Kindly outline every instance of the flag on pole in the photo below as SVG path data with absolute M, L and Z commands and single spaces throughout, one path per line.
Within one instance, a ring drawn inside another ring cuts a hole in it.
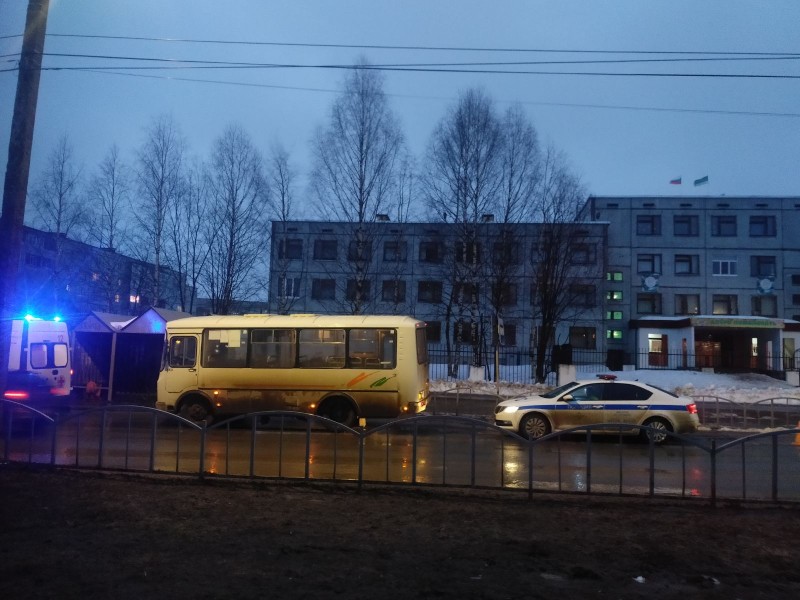
M 709 180 L 709 176 L 704 176 L 704 177 L 694 180 L 694 186 L 698 186 L 706 184 L 708 184 Z
M 678 178 L 670 180 L 670 182 L 669 183 L 673 185 L 681 185 L 682 183 L 682 179 L 683 178 L 679 177 Z

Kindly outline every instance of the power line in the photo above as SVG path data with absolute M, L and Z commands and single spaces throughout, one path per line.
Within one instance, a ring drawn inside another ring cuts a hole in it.
M 617 59 L 569 61 L 518 61 L 435 63 L 425 63 L 373 64 L 363 65 L 364 68 L 433 68 L 483 66 L 505 66 L 583 64 L 614 64 L 647 63 L 703 62 L 722 61 L 729 62 L 754 61 L 800 60 L 800 55 L 782 55 L 765 57 L 722 57 L 710 58 L 706 57 L 686 58 Z M 65 58 L 93 58 L 109 60 L 131 60 L 138 61 L 238 66 L 266 67 L 283 66 L 272 63 L 258 63 L 235 61 L 226 61 L 148 57 L 138 57 L 114 55 L 104 55 L 46 52 L 45 56 Z M 334 65 L 344 69 L 344 65 Z M 345 65 L 349 68 L 358 65 Z M 293 67 L 299 65 L 288 65 Z
M 132 61 L 150 63 L 166 63 L 170 66 L 110 66 L 104 68 L 146 70 L 165 69 L 334 69 L 343 70 L 364 69 L 395 72 L 453 73 L 524 75 L 593 76 L 616 77 L 732 78 L 745 79 L 800 79 L 800 75 L 749 73 L 616 72 L 602 71 L 562 71 L 550 70 L 546 71 L 476 68 L 482 66 L 509 66 L 555 64 L 565 64 L 560 62 L 522 62 L 500 63 L 391 64 L 381 65 L 270 63 L 260 63 L 128 56 L 63 53 L 43 53 L 47 57 Z M 97 67 L 62 66 L 45 66 L 42 70 L 84 70 Z M 798 57 L 779 57 L 794 60 Z M 7 69 L 0 72 L 6 72 L 14 69 Z M 619 62 L 617 61 L 597 61 L 601 62 Z M 618 61 L 622 62 L 639 62 L 637 61 Z
M 800 118 L 800 113 L 793 113 L 757 111 L 742 111 L 711 109 L 696 109 L 661 107 L 648 107 L 628 105 L 609 105 L 581 103 L 524 101 L 519 101 L 520 104 L 543 106 L 565 107 L 641 111 L 707 114 L 714 114 L 732 116 L 748 116 L 771 117 Z M 248 82 L 241 82 L 216 80 L 121 72 L 86 68 L 84 72 L 108 75 L 113 75 L 201 83 L 233 86 L 315 92 L 338 94 L 341 90 L 278 85 Z M 420 99 L 451 100 L 449 98 L 430 97 L 404 94 L 396 94 L 386 93 L 390 97 Z
M 173 38 L 137 36 L 124 36 L 47 33 L 49 37 L 121 40 L 205 44 L 265 46 L 320 48 L 365 49 L 424 51 L 487 52 L 543 53 L 627 54 L 651 54 L 655 55 L 674 54 L 681 55 L 764 56 L 798 56 L 798 53 L 782 52 L 680 51 L 626 50 L 602 50 L 539 48 L 512 48 L 427 46 L 344 44 L 278 42 Z

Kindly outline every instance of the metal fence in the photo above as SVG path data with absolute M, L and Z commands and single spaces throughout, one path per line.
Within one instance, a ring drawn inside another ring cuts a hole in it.
M 531 442 L 479 418 L 444 415 L 425 415 L 389 421 L 368 429 L 352 429 L 319 416 L 290 412 L 264 412 L 241 416 L 209 427 L 192 423 L 176 415 L 143 406 L 108 406 L 51 417 L 10 401 L 3 401 L 2 446 L 0 456 L 6 461 L 64 467 L 191 475 L 202 478 L 216 476 L 339 482 L 357 485 L 452 486 L 527 492 L 528 496 L 548 492 L 703 498 L 713 503 L 722 499 L 800 503 L 800 478 L 797 467 L 800 450 L 800 428 L 760 433 L 722 444 L 670 433 L 668 444 L 628 443 L 617 424 L 593 425 L 577 430 L 558 432 Z
M 621 371 L 628 366 L 638 369 L 669 370 L 700 370 L 704 368 L 765 373 L 781 379 L 785 379 L 785 372 L 796 370 L 800 365 L 797 355 L 784 356 L 752 357 L 745 363 L 737 363 L 717 355 L 712 356 L 680 352 L 666 353 L 654 353 L 644 349 L 633 353 L 614 349 L 605 351 L 577 348 L 567 345 L 551 348 L 544 356 L 544 372 L 551 375 L 557 372 L 560 364 L 574 364 L 578 372 L 585 372 L 603 370 Z M 481 374 L 488 381 L 499 381 L 521 383 L 534 383 L 537 358 L 536 351 L 522 348 L 501 347 L 481 350 Z M 471 347 L 462 345 L 448 350 L 442 346 L 429 346 L 430 372 L 431 379 L 465 380 L 473 376 L 474 351 Z

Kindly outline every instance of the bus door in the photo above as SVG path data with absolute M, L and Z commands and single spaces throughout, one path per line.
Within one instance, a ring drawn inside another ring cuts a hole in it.
M 196 389 L 198 384 L 197 372 L 198 350 L 198 335 L 176 335 L 170 336 L 168 342 L 167 369 L 171 371 L 166 380 L 166 391 L 172 393 L 179 393 L 188 389 Z

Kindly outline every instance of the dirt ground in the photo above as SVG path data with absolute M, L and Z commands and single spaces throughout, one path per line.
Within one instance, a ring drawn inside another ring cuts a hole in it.
M 343 485 L 193 479 L 26 468 L 0 463 L 0 585 L 8 598 L 112 598 L 116 599 L 179 598 L 574 598 L 800 598 L 800 507 L 717 506 L 688 501 L 542 495 L 530 501 L 522 494 L 450 489 L 366 488 L 361 491 Z

